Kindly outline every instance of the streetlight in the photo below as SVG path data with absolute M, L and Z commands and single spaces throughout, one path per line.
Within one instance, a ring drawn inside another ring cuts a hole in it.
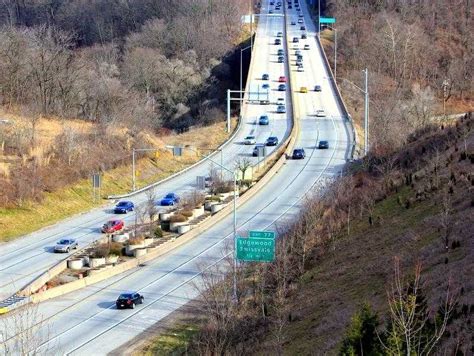
M 225 170 L 233 175 L 234 192 L 233 207 L 233 299 L 237 302 L 237 278 L 236 276 L 237 270 L 236 241 L 237 231 L 237 204 L 236 206 L 237 198 L 237 175 L 235 169 L 234 171 L 229 169 L 223 165 L 215 161 L 208 155 L 203 155 L 203 161 L 208 160 L 217 165 L 221 168 Z M 173 155 L 177 156 L 181 156 L 181 150 L 176 147 L 170 146 L 166 146 L 173 149 Z M 191 147 L 185 147 L 191 150 L 198 154 L 201 154 L 197 150 Z
M 252 48 L 252 44 L 248 46 L 242 49 L 241 48 L 240 55 L 240 101 L 241 99 L 240 106 L 240 110 L 241 112 L 243 97 L 242 98 L 243 93 L 243 80 L 242 61 L 242 55 L 243 51 L 248 50 L 246 49 Z
M 364 155 L 367 155 L 369 146 L 369 100 L 368 77 L 368 70 L 367 68 L 363 71 L 365 75 L 365 90 L 359 87 L 355 84 L 348 80 L 344 78 L 344 80 L 351 84 L 359 90 L 364 93 L 365 97 L 364 110 Z

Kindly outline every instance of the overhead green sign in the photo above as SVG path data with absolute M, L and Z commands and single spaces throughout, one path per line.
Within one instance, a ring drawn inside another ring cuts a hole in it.
M 238 237 L 236 243 L 237 255 L 237 259 L 242 261 L 257 262 L 271 262 L 275 260 L 275 238 L 258 238 L 250 237 L 248 238 Z
M 336 21 L 336 19 L 331 17 L 320 17 L 320 24 L 334 24 Z
M 252 238 L 273 238 L 273 240 L 276 236 L 276 233 L 273 231 L 249 231 L 249 237 Z

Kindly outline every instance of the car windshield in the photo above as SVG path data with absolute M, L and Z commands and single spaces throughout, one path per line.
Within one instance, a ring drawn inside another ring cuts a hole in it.
M 174 197 L 174 193 L 170 193 L 166 195 L 165 198 L 166 199 L 173 199 Z
M 127 206 L 128 204 L 128 202 L 124 201 L 123 202 L 119 202 L 117 206 Z
M 70 240 L 68 240 L 62 239 L 64 240 L 60 240 L 58 244 L 62 245 L 66 245 L 70 244 Z
M 131 294 L 125 293 L 127 294 L 121 294 L 118 299 L 125 300 L 130 299 L 132 298 L 132 294 Z

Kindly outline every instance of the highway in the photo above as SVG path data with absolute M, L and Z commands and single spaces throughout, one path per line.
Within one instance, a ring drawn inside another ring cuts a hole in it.
M 118 217 L 124 220 L 126 225 L 132 224 L 135 220 L 135 214 L 115 215 L 110 212 L 114 205 L 110 205 L 72 218 L 9 243 L 1 244 L 0 259 L 0 300 L 8 297 L 50 267 L 66 256 L 53 253 L 53 248 L 56 242 L 62 238 L 73 238 L 78 240 L 79 246 L 83 246 L 101 237 L 100 228 L 107 220 Z M 261 16 L 256 36 L 254 57 L 255 69 L 249 76 L 250 86 L 261 85 L 265 83 L 270 83 L 270 101 L 276 104 L 277 98 L 283 97 L 288 105 L 286 114 L 276 114 L 276 105 L 244 105 L 242 114 L 243 120 L 240 128 L 233 140 L 222 149 L 223 165 L 233 170 L 236 160 L 240 158 L 248 158 L 253 164 L 257 164 L 257 157 L 252 157 L 253 145 L 243 145 L 244 138 L 248 135 L 255 135 L 257 143 L 264 143 L 269 136 L 277 136 L 281 142 L 289 135 L 291 128 L 291 105 L 288 93 L 276 91 L 278 83 L 274 82 L 282 75 L 288 75 L 286 64 L 276 63 L 276 46 L 268 44 L 267 32 L 270 36 L 275 36 L 278 31 L 282 31 L 283 25 L 283 18 L 281 13 L 274 16 Z M 175 192 L 181 195 L 196 189 L 196 176 L 209 175 L 210 167 L 219 168 L 207 161 L 183 174 L 156 187 L 155 192 L 158 199 L 170 192 Z M 135 204 L 143 204 L 147 199 L 146 194 L 142 193 L 130 198 Z M 257 125 L 258 117 L 268 113 L 270 120 L 269 126 Z M 264 82 L 261 78 L 264 73 L 269 74 L 270 80 Z M 213 157 L 216 162 L 220 162 L 220 152 Z M 267 147 L 267 154 L 271 153 L 276 147 Z
M 232 243 L 232 216 L 229 216 L 187 244 L 140 267 L 79 291 L 39 304 L 39 310 L 45 320 L 36 331 L 38 338 L 48 333 L 48 341 L 40 344 L 40 352 L 55 348 L 55 353 L 78 355 L 101 355 L 112 351 L 191 300 L 199 295 L 200 274 L 216 265 L 225 267 Z M 247 203 L 239 207 L 237 215 L 238 232 L 253 229 L 281 229 L 297 215 L 306 195 L 311 193 L 314 188 L 339 175 L 350 156 L 350 129 L 339 108 L 315 40 L 316 33 L 303 0 L 300 0 L 308 38 L 299 42 L 299 49 L 305 44 L 310 44 L 310 50 L 303 50 L 304 72 L 296 72 L 294 49 L 291 49 L 292 90 L 297 92 L 302 85 L 311 90 L 307 93 L 296 92 L 293 104 L 300 114 L 300 130 L 296 145 L 306 150 L 306 158 L 301 160 L 288 160 L 272 180 Z M 281 17 L 262 16 L 259 22 L 255 47 L 256 55 L 248 77 L 255 80 L 267 71 L 274 81 L 283 69 L 281 64 L 272 62 L 277 46 L 272 45 L 277 31 L 282 31 L 283 21 Z M 115 310 L 114 302 L 120 292 L 125 290 L 137 290 L 145 296 L 145 303 L 132 310 Z M 255 128 L 254 121 L 267 108 L 249 105 L 245 114 L 245 123 L 238 135 L 237 142 Z M 289 132 L 290 122 L 287 118 L 275 118 L 273 129 L 282 137 Z M 251 148 L 232 143 L 228 146 L 234 155 L 247 154 Z M 288 38 L 301 37 L 302 32 L 299 25 L 289 26 Z M 320 139 L 329 141 L 329 150 L 317 150 L 317 144 Z M 288 13 L 286 22 L 298 21 L 294 6 Z M 269 128 L 257 131 L 259 141 L 269 135 Z M 21 259 L 10 249 L 11 264 Z M 320 109 L 326 110 L 326 117 L 316 117 L 315 112 Z M 265 14 L 269 9 L 267 1 L 262 1 L 262 10 Z M 321 85 L 322 92 L 313 92 L 315 84 Z M 77 232 L 85 235 L 86 226 Z M 195 177 L 188 177 L 190 186 Z M 69 224 L 71 229 L 78 222 Z M 291 102 L 287 94 L 286 103 Z

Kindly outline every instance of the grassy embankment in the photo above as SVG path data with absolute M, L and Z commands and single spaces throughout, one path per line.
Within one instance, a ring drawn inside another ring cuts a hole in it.
M 29 203 L 17 208 L 0 209 L 0 241 L 7 241 L 55 223 L 61 220 L 96 207 L 111 203 L 102 198 L 93 203 L 91 183 L 89 179 L 84 179 L 74 184 L 50 193 L 45 192 L 43 201 L 39 203 Z M 191 145 L 197 147 L 216 147 L 223 142 L 229 136 L 225 131 L 225 123 L 222 122 L 211 126 L 193 129 L 183 134 L 152 138 L 162 150 L 154 157 L 140 159 L 137 164 L 137 187 L 141 187 L 164 178 L 185 168 L 200 159 L 196 154 L 191 153 L 179 158 L 174 157 L 163 146 L 168 145 Z M 131 191 L 131 164 L 107 171 L 103 174 L 101 196 L 103 198 L 109 195 L 125 193 Z M 44 130 L 49 133 L 54 130 Z M 51 141 L 51 137 L 44 141 Z

